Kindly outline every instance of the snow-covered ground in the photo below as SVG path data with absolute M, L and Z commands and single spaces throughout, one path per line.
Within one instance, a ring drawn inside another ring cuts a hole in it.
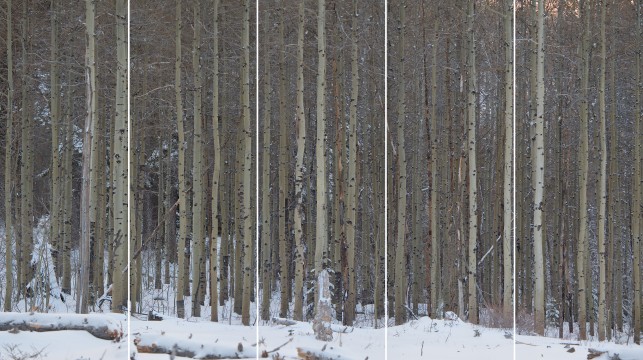
M 516 359 L 534 360 L 539 359 L 567 359 L 571 360 L 580 359 L 587 359 L 591 349 L 596 351 L 605 353 L 599 355 L 594 359 L 603 360 L 639 360 L 643 359 L 643 348 L 639 345 L 633 344 L 631 333 L 626 332 L 614 334 L 611 341 L 607 341 L 599 342 L 596 336 L 592 337 L 588 340 L 578 341 L 578 324 L 574 323 L 574 333 L 569 333 L 567 323 L 564 327 L 564 331 L 563 338 L 558 338 L 558 329 L 552 327 L 548 328 L 545 336 L 518 335 L 516 339 Z
M 447 313 L 446 319 L 432 319 L 428 317 L 423 317 L 398 326 L 388 326 L 388 360 L 399 359 L 409 360 L 413 359 L 468 360 L 474 359 L 479 360 L 496 360 L 513 359 L 513 343 L 510 331 L 499 329 L 493 329 L 470 324 L 462 321 L 453 313 Z

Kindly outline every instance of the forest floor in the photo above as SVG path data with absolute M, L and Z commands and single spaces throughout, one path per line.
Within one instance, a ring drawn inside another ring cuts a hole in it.
M 569 334 L 565 325 L 565 334 L 562 339 L 557 337 L 557 329 L 552 328 L 547 331 L 547 336 L 518 335 L 516 339 L 516 358 L 528 360 L 555 359 L 584 360 L 589 358 L 590 349 L 596 351 L 596 357 L 593 359 L 602 360 L 638 360 L 643 359 L 643 349 L 640 345 L 633 344 L 632 337 L 626 334 L 622 334 L 608 342 L 607 341 L 599 342 L 596 337 L 592 337 L 588 340 L 581 341 L 577 340 L 578 328 L 575 324 L 575 334 Z
M 516 338 L 516 358 L 521 360 L 562 359 L 577 360 L 584 359 L 589 359 L 590 349 L 605 353 L 593 358 L 599 360 L 638 360 L 643 359 L 643 350 L 640 345 L 631 344 L 617 344 L 613 342 L 601 342 L 594 340 L 581 341 L 569 339 L 569 340 L 539 336 L 518 335 Z
M 447 313 L 445 318 L 440 320 L 423 317 L 398 326 L 388 326 L 388 359 L 418 359 L 467 360 L 473 359 L 484 360 L 509 360 L 513 358 L 513 343 L 510 331 L 485 327 L 471 324 L 458 319 L 454 313 Z

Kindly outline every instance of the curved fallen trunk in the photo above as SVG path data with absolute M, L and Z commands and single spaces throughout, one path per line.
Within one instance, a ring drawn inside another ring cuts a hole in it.
M 117 341 L 121 339 L 123 335 L 122 328 L 112 317 L 98 314 L 58 314 L 36 313 L 0 313 L 0 331 L 29 331 L 44 332 L 53 331 L 76 330 L 85 331 L 100 339 Z

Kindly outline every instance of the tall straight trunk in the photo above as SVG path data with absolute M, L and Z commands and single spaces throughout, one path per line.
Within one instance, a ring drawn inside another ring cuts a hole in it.
M 200 317 L 200 305 L 199 300 L 201 295 L 205 288 L 205 268 L 204 270 L 205 257 L 204 248 L 205 250 L 204 203 L 204 185 L 202 182 L 202 175 L 204 170 L 203 141 L 202 97 L 201 54 L 201 21 L 200 16 L 201 4 L 198 0 L 193 3 L 194 36 L 193 39 L 192 62 L 194 75 L 194 84 L 195 88 L 194 97 L 193 168 L 193 203 L 192 201 L 193 214 L 192 255 L 192 316 L 196 317 Z
M 534 209 L 533 219 L 534 237 L 534 278 L 535 282 L 534 301 L 535 330 L 539 334 L 544 335 L 545 327 L 545 283 L 544 260 L 543 213 L 544 209 L 543 202 L 545 153 L 544 146 L 544 0 L 538 0 L 537 23 L 537 42 L 536 97 L 535 130 L 534 134 L 535 138 L 532 148 L 534 172 L 534 199 L 533 203 Z
M 61 217 L 62 214 L 61 209 L 62 205 L 61 200 L 61 176 L 60 141 L 60 86 L 59 82 L 60 78 L 58 64 L 58 33 L 57 0 L 51 0 L 51 36 L 50 65 L 50 109 L 52 136 L 52 174 L 51 178 L 52 186 L 51 216 L 50 235 L 50 242 L 52 249 L 52 257 L 54 262 L 56 277 L 60 276 L 61 271 L 60 264 L 60 256 L 57 250 L 59 248 L 61 241 L 60 237 L 62 224 Z
M 89 38 L 91 49 L 91 61 L 90 65 L 91 71 L 91 97 L 91 126 L 90 173 L 89 212 L 89 239 L 90 237 L 89 286 L 87 296 L 87 302 L 91 305 L 103 294 L 99 289 L 103 286 L 97 283 L 99 273 L 102 272 L 102 264 L 100 269 L 98 259 L 103 248 L 102 243 L 104 239 L 98 237 L 98 229 L 99 217 L 102 210 L 98 207 L 99 203 L 99 189 L 104 185 L 99 182 L 101 170 L 101 163 L 99 147 L 102 140 L 102 124 L 98 112 L 98 89 L 96 85 L 95 42 L 94 30 Z
M 262 228 L 261 239 L 261 262 L 262 280 L 261 320 L 268 321 L 270 318 L 271 282 L 272 275 L 271 256 L 271 193 L 270 179 L 271 155 L 270 151 L 271 145 L 271 118 L 272 114 L 271 99 L 271 92 L 270 88 L 271 84 L 270 59 L 269 55 L 264 57 L 264 81 L 263 85 L 264 107 L 263 138 L 262 159 L 261 163 L 262 169 L 262 198 L 261 213 L 262 217 L 261 224 Z M 270 20 L 269 11 L 265 9 L 264 30 L 265 37 L 269 37 L 270 31 Z M 269 53 L 269 48 L 266 42 L 264 55 Z
M 353 0 L 352 28 L 351 35 L 352 44 L 351 48 L 352 52 L 351 63 L 351 96 L 349 120 L 349 131 L 348 135 L 349 147 L 347 195 L 346 233 L 348 273 L 347 298 L 345 305 L 344 325 L 352 325 L 355 319 L 356 296 L 357 288 L 356 284 L 355 253 L 356 246 L 357 202 L 356 190 L 358 185 L 356 172 L 357 162 L 357 104 L 359 96 L 359 85 L 358 62 L 359 53 L 357 41 L 358 23 L 358 10 L 356 0 Z
M 316 132 L 316 148 L 315 152 L 316 160 L 316 225 L 315 272 L 318 278 L 325 267 L 324 262 L 328 257 L 327 251 L 328 247 L 327 228 L 327 186 L 326 157 L 326 146 L 325 135 L 326 125 L 325 99 L 326 93 L 326 59 L 325 0 L 318 0 L 317 29 L 317 42 L 318 60 L 316 106 L 316 117 L 317 121 Z M 320 300 L 320 289 L 316 286 L 315 299 Z M 322 289 L 321 292 L 326 292 L 326 289 Z M 324 284 L 326 287 L 330 284 Z
M 607 311 L 606 304 L 606 241 L 606 217 L 607 183 L 607 149 L 606 126 L 605 85 L 606 61 L 605 15 L 607 10 L 606 0 L 601 0 L 600 4 L 601 8 L 600 43 L 601 43 L 599 85 L 599 115 L 600 119 L 599 128 L 600 157 L 599 200 L 598 227 L 598 246 L 599 268 L 599 288 L 598 311 L 598 333 L 599 341 L 604 341 L 606 334 L 606 315 Z
M 429 179 L 431 182 L 429 212 L 430 224 L 430 247 L 431 251 L 430 256 L 430 305 L 428 311 L 428 315 L 434 318 L 438 316 L 438 307 L 441 300 L 439 296 L 440 288 L 439 280 L 440 264 L 439 231 L 439 224 L 438 191 L 439 187 L 438 170 L 438 138 L 437 103 L 437 59 L 439 22 L 436 21 L 434 27 L 435 39 L 435 43 L 432 50 L 431 91 L 430 122 L 430 129 L 428 129 L 429 121 L 427 118 L 427 130 L 428 141 L 431 147 L 430 155 Z M 425 88 L 425 97 L 428 97 L 428 90 Z M 428 107 L 428 98 L 425 102 L 425 106 Z M 425 82 L 425 87 L 429 85 Z
M 114 173 L 115 179 L 113 192 L 114 222 L 114 231 L 117 235 L 114 247 L 113 297 L 112 310 L 116 312 L 122 312 L 122 307 L 127 307 L 127 283 L 128 279 L 123 270 L 126 269 L 128 260 L 127 256 L 128 228 L 128 164 L 126 160 L 128 156 L 128 104 L 127 100 L 128 88 L 128 67 L 129 61 L 127 49 L 127 4 L 125 0 L 116 0 L 117 67 L 116 80 L 116 94 L 114 139 Z
M 249 42 L 250 22 L 249 18 L 250 6 L 250 0 L 244 0 L 242 43 L 243 52 L 242 71 L 242 97 L 241 101 L 243 116 L 243 150 L 244 154 L 243 171 L 243 239 L 244 243 L 243 260 L 243 288 L 242 311 L 242 322 L 245 326 L 250 325 L 250 298 L 252 290 L 252 278 L 254 277 L 252 259 L 256 258 L 253 252 L 253 216 L 250 205 L 251 191 L 252 193 L 250 179 L 252 167 L 252 144 L 250 112 L 250 98 L 249 94 L 250 90 L 249 69 L 250 64 L 249 53 Z
M 90 288 L 91 250 L 93 234 L 93 225 L 96 214 L 92 207 L 92 196 L 95 178 L 92 169 L 93 162 L 97 160 L 94 155 L 95 148 L 94 144 L 96 115 L 96 98 L 95 35 L 95 5 L 93 0 L 86 0 L 85 4 L 86 8 L 85 20 L 86 24 L 85 80 L 86 86 L 86 115 L 83 133 L 83 146 L 81 200 L 80 222 L 81 226 L 80 253 L 80 283 L 77 287 L 77 313 L 87 313 Z
M 187 224 L 188 220 L 187 209 L 187 202 L 188 190 L 186 182 L 185 169 L 185 161 L 186 145 L 183 114 L 182 85 L 181 71 L 182 47 L 181 36 L 182 28 L 181 1 L 177 0 L 176 4 L 175 35 L 175 84 L 174 82 L 176 114 L 178 131 L 178 174 L 179 196 L 179 238 L 177 246 L 178 262 L 177 295 L 176 300 L 177 316 L 181 318 L 185 317 L 184 290 L 186 283 L 185 263 L 186 259 L 185 250 L 187 238 Z
M 513 0 L 506 0 L 505 5 L 506 10 L 504 18 L 505 42 L 505 103 L 504 126 L 505 133 L 504 142 L 503 207 L 503 313 L 505 319 L 510 319 L 513 311 L 512 301 L 513 297 L 512 290 L 512 274 L 513 276 L 512 252 L 513 242 L 511 237 L 512 233 L 512 213 L 513 165 L 512 161 L 513 137 L 513 113 L 514 109 L 513 98 L 514 83 L 513 79 L 514 75 L 513 64 Z
M 405 297 L 406 291 L 406 272 L 405 267 L 406 261 L 406 216 L 407 182 L 407 161 L 406 161 L 404 128 L 406 115 L 405 108 L 406 104 L 404 82 L 405 66 L 404 62 L 405 54 L 405 3 L 400 3 L 400 24 L 398 28 L 400 29 L 399 52 L 400 62 L 398 90 L 397 141 L 398 184 L 397 205 L 397 230 L 395 254 L 395 321 L 396 325 L 402 325 L 406 320 Z
M 212 31 L 214 36 L 212 45 L 213 51 L 213 111 L 212 115 L 214 163 L 214 167 L 212 180 L 211 215 L 212 228 L 210 238 L 210 293 L 211 321 L 218 321 L 218 253 L 217 248 L 218 244 L 219 226 L 219 215 L 218 211 L 219 197 L 219 184 L 221 169 L 221 151 L 219 129 L 219 42 L 219 4 L 220 0 L 214 0 L 214 12 L 213 17 L 214 23 Z
M 287 260 L 288 248 L 288 242 L 286 228 L 286 207 L 288 186 L 287 182 L 288 160 L 288 122 L 289 116 L 286 112 L 286 65 L 285 54 L 286 50 L 284 42 L 285 33 L 284 30 L 284 11 L 282 2 L 282 9 L 280 13 L 278 44 L 280 50 L 279 67 L 279 126 L 280 130 L 279 141 L 279 172 L 278 176 L 279 190 L 279 221 L 278 228 L 280 272 L 280 306 L 279 317 L 286 317 L 288 313 L 290 292 L 289 261 Z
M 477 78 L 475 62 L 476 60 L 476 49 L 474 32 L 473 28 L 474 22 L 474 0 L 469 0 L 467 22 L 468 30 L 468 54 L 467 69 L 468 79 L 467 106 L 468 162 L 469 227 L 468 244 L 468 283 L 469 321 L 474 324 L 478 324 L 478 308 L 476 292 L 477 278 L 477 231 L 478 226 L 477 193 L 476 136 Z
M 643 130 L 641 122 L 642 113 L 641 104 L 643 100 L 641 97 L 641 85 L 642 77 L 641 70 L 643 53 L 641 42 L 643 39 L 641 12 L 643 6 L 640 0 L 636 2 L 638 18 L 637 16 L 637 32 L 638 48 L 636 65 L 637 67 L 637 82 L 635 115 L 635 141 L 634 148 L 635 158 L 633 182 L 632 187 L 634 194 L 634 198 L 632 204 L 632 231 L 633 243 L 632 247 L 633 257 L 633 288 L 634 286 L 633 324 L 634 342 L 640 345 L 641 317 L 641 281 L 640 260 L 641 242 L 643 239 L 643 222 L 641 209 L 642 203 L 643 179 L 642 175 L 641 162 L 643 155 L 643 141 L 641 138 Z
M 612 240 L 609 246 L 609 255 L 606 273 L 610 280 L 608 296 L 611 293 L 610 299 L 606 306 L 608 310 L 608 328 L 620 331 L 622 320 L 622 302 L 620 298 L 622 295 L 622 290 L 620 286 L 620 279 L 622 275 L 620 264 L 622 260 L 620 235 L 619 218 L 621 212 L 619 188 L 620 188 L 619 169 L 619 160 L 618 156 L 619 144 L 616 119 L 616 109 L 618 102 L 616 96 L 615 66 L 616 62 L 616 57 L 612 58 L 610 73 L 611 81 L 611 92 L 610 97 L 611 101 L 610 112 L 610 155 L 608 186 L 608 205 L 610 210 L 607 216 L 608 220 L 608 238 Z M 608 340 L 610 335 L 608 330 Z
M 299 321 L 303 321 L 303 285 L 305 274 L 305 251 L 304 234 L 302 226 L 302 221 L 304 217 L 304 210 L 302 204 L 303 198 L 302 189 L 303 191 L 304 154 L 305 150 L 306 124 L 304 105 L 304 45 L 305 5 L 303 1 L 299 3 L 298 18 L 297 54 L 296 113 L 297 116 L 295 128 L 297 149 L 295 171 L 295 193 L 294 230 L 296 251 L 295 256 L 295 272 L 294 303 L 293 318 Z
M 582 64 L 581 75 L 580 135 L 579 163 L 579 196 L 580 200 L 579 213 L 579 240 L 577 251 L 577 260 L 578 294 L 578 310 L 579 338 L 583 340 L 587 339 L 587 330 L 586 326 L 587 316 L 587 307 L 586 303 L 588 298 L 587 277 L 585 265 L 589 250 L 587 234 L 587 193 L 588 171 L 588 160 L 589 156 L 588 149 L 588 102 L 587 93 L 589 73 L 589 54 L 590 50 L 589 46 L 590 28 L 589 16 L 590 12 L 588 0 L 581 0 L 581 17 L 586 25 L 582 38 L 581 47 Z
M 5 152 L 4 175 L 4 197 L 5 242 L 5 252 L 6 280 L 4 306 L 4 311 L 11 311 L 12 307 L 13 279 L 12 271 L 13 267 L 13 257 L 12 250 L 13 246 L 12 213 L 13 187 L 12 173 L 13 161 L 12 151 L 13 137 L 13 102 L 14 92 L 13 69 L 13 43 L 12 0 L 7 0 L 6 19 L 6 25 L 7 31 L 5 41 L 7 46 L 6 50 L 7 56 L 7 118 L 5 132 Z
M 67 100 L 64 117 L 66 122 L 65 131 L 63 169 L 64 176 L 62 193 L 63 197 L 63 211 L 62 248 L 62 278 L 61 291 L 67 294 L 71 294 L 71 260 L 70 255 L 71 251 L 72 237 L 71 233 L 72 229 L 72 194 L 73 166 L 72 162 L 73 150 L 73 128 L 72 103 L 71 99 L 73 94 L 70 87 L 68 87 L 66 96 Z M 70 73 L 70 61 L 67 61 L 67 75 L 68 83 L 71 79 Z
M 21 277 L 20 285 L 25 297 L 29 296 L 27 292 L 30 285 L 29 284 L 34 275 L 32 264 L 33 240 L 33 159 L 32 136 L 32 121 L 30 111 L 31 105 L 28 104 L 29 82 L 30 75 L 28 75 L 30 58 L 27 51 L 30 41 L 28 35 L 29 29 L 28 0 L 23 3 L 23 19 L 21 25 L 22 61 L 21 117 L 21 152 L 22 152 L 20 177 L 21 185 L 20 206 L 21 242 L 20 249 Z

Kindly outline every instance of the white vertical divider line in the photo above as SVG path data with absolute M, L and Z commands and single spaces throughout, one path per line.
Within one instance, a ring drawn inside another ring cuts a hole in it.
M 388 42 L 388 0 L 384 0 L 384 19 L 385 23 L 384 32 L 384 110 L 384 193 L 384 253 L 386 254 L 384 264 L 385 271 L 384 282 L 384 304 L 385 324 L 384 331 L 385 337 L 384 342 L 385 354 L 384 359 L 388 360 L 388 263 L 387 259 L 388 243 L 388 197 L 387 199 L 388 189 L 387 175 L 388 167 L 388 135 L 388 50 L 387 46 Z
M 131 333 L 131 288 L 130 284 L 131 276 L 131 268 L 130 264 L 131 258 L 131 251 L 130 247 L 131 241 L 130 225 L 131 219 L 131 191 L 129 190 L 131 178 L 130 160 L 131 154 L 131 135 L 132 131 L 131 120 L 131 100 L 130 91 L 131 87 L 130 68 L 130 22 L 131 16 L 130 1 L 128 0 L 127 3 L 127 124 L 128 130 L 127 173 L 127 221 L 128 225 L 127 238 L 127 252 L 128 256 L 127 275 L 127 309 L 127 345 L 128 357 L 131 357 L 131 343 L 130 339 Z
M 512 152 L 513 157 L 512 160 L 512 180 L 513 188 L 512 209 L 513 247 L 513 329 L 513 359 L 516 360 L 516 297 L 517 293 L 516 288 L 516 258 L 517 254 L 516 249 L 516 171 L 516 118 L 515 114 L 516 112 L 516 30 L 516 1 L 514 0 L 512 12 L 513 19 L 512 24 L 513 45 L 512 52 L 513 52 L 512 57 L 513 84 L 512 101 L 513 105 L 512 110 L 513 137 Z
M 256 194 L 255 199 L 256 222 L 255 261 L 255 299 L 256 313 L 255 317 L 256 331 L 256 358 L 259 359 L 259 248 L 259 226 L 260 222 L 259 217 L 259 136 L 259 0 L 255 0 L 255 57 L 255 68 L 256 72 L 255 85 L 255 99 L 256 121 L 256 126 L 255 130 L 256 138 L 255 143 L 256 147 L 255 166 L 256 175 L 255 190 Z

